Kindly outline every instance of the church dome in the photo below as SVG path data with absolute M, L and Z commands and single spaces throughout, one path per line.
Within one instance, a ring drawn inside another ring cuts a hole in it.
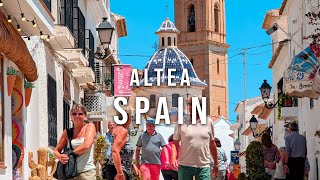
M 175 27 L 174 23 L 172 23 L 167 17 L 166 20 L 162 23 L 160 27 L 156 32 L 156 34 L 163 33 L 161 32 L 172 33 L 180 33 L 180 31 Z
M 190 85 L 203 86 L 208 86 L 198 78 L 195 72 L 191 63 L 184 53 L 179 50 L 178 48 L 172 47 L 166 47 L 168 48 L 159 49 L 150 59 L 147 63 L 145 69 L 148 69 L 148 81 L 146 82 L 152 83 L 153 87 L 157 85 L 157 73 L 154 69 L 161 69 L 163 70 L 161 74 L 161 81 L 160 79 L 161 84 L 167 85 L 168 83 L 168 69 L 176 69 L 176 71 L 171 73 L 175 78 L 172 79 L 172 83 L 177 83 L 177 87 L 181 81 L 183 69 L 187 69 L 190 81 Z M 144 82 L 145 74 L 143 74 L 142 79 L 140 83 L 140 85 L 144 86 Z

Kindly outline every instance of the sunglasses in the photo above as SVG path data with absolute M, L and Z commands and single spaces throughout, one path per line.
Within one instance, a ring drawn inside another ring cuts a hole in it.
M 83 113 L 75 113 L 75 112 L 70 115 L 74 116 L 78 116 L 76 115 L 81 116 L 85 114 Z

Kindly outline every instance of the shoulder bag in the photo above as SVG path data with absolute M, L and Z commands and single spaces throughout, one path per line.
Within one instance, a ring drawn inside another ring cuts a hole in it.
M 77 176 L 77 163 L 76 159 L 78 155 L 74 153 L 73 154 L 73 150 L 71 142 L 73 135 L 73 128 L 69 128 L 68 130 L 67 128 L 68 139 L 68 143 L 66 147 L 64 149 L 63 154 L 67 154 L 69 158 L 69 160 L 67 164 L 62 164 L 59 160 L 58 164 L 57 169 L 54 175 L 54 178 L 61 180 L 69 179 L 73 178 Z

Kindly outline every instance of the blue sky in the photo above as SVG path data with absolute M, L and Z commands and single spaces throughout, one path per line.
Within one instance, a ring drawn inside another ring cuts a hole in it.
M 228 56 L 234 58 L 229 58 L 228 70 L 229 72 L 229 119 L 233 124 L 237 116 L 234 112 L 237 103 L 243 100 L 244 89 L 243 82 L 243 70 L 242 55 L 238 55 L 242 48 L 252 48 L 247 50 L 246 83 L 246 96 L 249 98 L 260 96 L 260 92 L 258 88 L 262 85 L 263 79 L 267 79 L 270 85 L 272 85 L 272 79 L 271 70 L 267 68 L 271 57 L 271 45 L 265 45 L 271 43 L 271 39 L 261 27 L 266 11 L 280 7 L 283 0 L 225 0 L 226 6 L 227 43 L 231 45 L 229 49 Z M 124 16 L 127 24 L 128 36 L 120 39 L 119 53 L 121 62 L 125 64 L 131 64 L 135 68 L 143 69 L 146 63 L 156 50 L 152 47 L 157 40 L 157 36 L 154 33 L 165 19 L 167 16 L 174 22 L 174 0 L 147 0 L 131 1 L 111 0 L 111 12 Z M 166 4 L 168 4 L 168 14 L 166 10 Z

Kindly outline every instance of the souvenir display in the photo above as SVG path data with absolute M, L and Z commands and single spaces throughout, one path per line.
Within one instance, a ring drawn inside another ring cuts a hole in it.
M 12 104 L 11 103 L 12 107 L 12 114 L 17 114 L 15 113 L 19 112 L 22 107 L 23 103 L 23 97 L 22 93 L 17 89 L 15 88 L 14 87 L 13 92 L 11 96 Z
M 16 121 L 12 121 L 12 140 L 13 142 L 18 141 L 18 140 L 20 136 L 20 132 L 21 134 L 19 125 Z

